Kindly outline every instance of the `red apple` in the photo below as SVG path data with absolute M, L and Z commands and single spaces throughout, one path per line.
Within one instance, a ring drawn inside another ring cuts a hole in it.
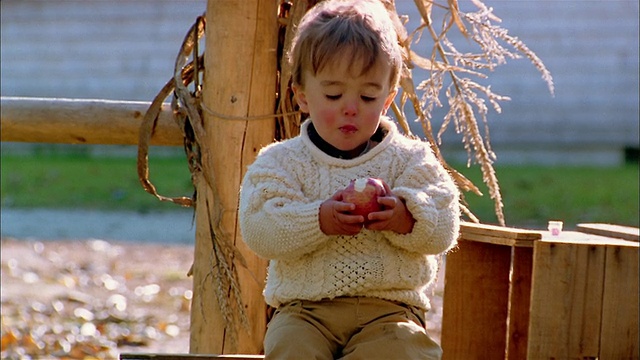
M 351 211 L 351 214 L 362 215 L 367 221 L 367 215 L 372 212 L 381 211 L 382 207 L 377 201 L 379 196 L 385 196 L 386 192 L 382 182 L 380 179 L 372 178 L 359 178 L 361 179 L 352 180 L 343 192 L 343 201 L 355 204 L 356 206 L 355 210 Z

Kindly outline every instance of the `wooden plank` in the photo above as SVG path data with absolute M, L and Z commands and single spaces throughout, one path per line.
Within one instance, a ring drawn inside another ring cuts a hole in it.
M 83 144 L 117 144 L 132 145 L 137 144 L 140 125 L 150 103 L 144 102 L 97 100 L 64 99 L 9 97 L 2 97 L 0 108 L 0 141 L 17 142 Z M 172 111 L 169 104 L 164 103 L 150 144 L 155 145 L 183 146 L 183 139 L 181 131 L 173 119 Z
M 471 233 L 463 233 L 461 238 L 465 240 L 505 246 L 514 247 L 526 247 L 533 248 L 533 240 L 520 240 L 509 238 L 502 237 L 498 236 L 492 236 L 483 234 Z
M 461 231 L 464 233 L 473 233 L 521 240 L 536 240 L 541 238 L 541 233 L 538 231 L 492 225 L 467 222 L 461 222 Z
M 609 224 L 595 223 L 583 223 L 576 226 L 577 231 L 592 234 L 616 238 L 628 240 L 638 242 L 640 241 L 640 228 L 625 226 Z
M 594 358 L 598 356 L 599 346 L 605 255 L 605 246 L 580 244 L 557 243 L 542 241 L 534 243 L 534 254 L 527 359 L 554 359 Z
M 223 359 L 246 360 L 264 359 L 264 355 L 235 355 L 231 354 L 227 355 L 218 355 L 196 354 L 155 354 L 133 353 L 121 353 L 119 359 L 122 360 L 214 360 Z
M 514 228 L 466 222 L 461 223 L 461 239 L 483 242 L 499 245 L 532 247 L 532 242 L 542 238 L 541 232 Z
M 530 312 L 531 284 L 532 279 L 533 257 L 533 247 L 514 247 L 513 249 L 511 281 L 509 303 L 508 329 L 507 346 L 507 359 L 514 360 L 526 359 L 527 346 L 528 342 L 528 332 Z
M 542 231 L 542 239 L 539 241 L 561 244 L 559 243 L 582 245 L 595 245 L 604 246 L 608 245 L 615 246 L 624 246 L 640 248 L 640 243 L 633 241 L 586 233 L 571 231 L 563 231 L 560 235 L 556 236 L 551 235 L 551 233 L 547 231 Z
M 638 359 L 640 356 L 638 339 L 639 335 L 638 329 L 639 325 L 639 307 L 638 296 L 639 292 L 638 249 L 631 247 L 607 246 L 602 309 L 602 325 L 600 341 L 600 359 Z
M 445 289 L 443 303 L 442 343 L 444 359 L 463 359 L 467 360 L 480 359 L 504 359 L 506 346 L 506 335 L 509 289 L 509 272 L 511 261 L 511 247 L 470 241 L 460 240 L 457 250 L 446 256 Z

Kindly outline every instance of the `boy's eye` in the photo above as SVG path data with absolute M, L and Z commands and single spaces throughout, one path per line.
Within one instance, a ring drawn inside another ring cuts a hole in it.
M 376 99 L 376 97 L 370 96 L 361 95 L 360 97 L 362 101 L 367 102 L 374 102 Z M 340 99 L 342 96 L 342 94 L 332 95 L 327 94 L 324 96 L 328 99 L 333 101 L 336 100 Z

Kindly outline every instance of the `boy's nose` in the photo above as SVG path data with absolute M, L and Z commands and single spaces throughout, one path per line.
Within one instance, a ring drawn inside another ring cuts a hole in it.
M 347 101 L 346 101 L 343 108 L 343 112 L 345 116 L 354 116 L 358 113 L 358 108 L 357 101 L 349 100 Z

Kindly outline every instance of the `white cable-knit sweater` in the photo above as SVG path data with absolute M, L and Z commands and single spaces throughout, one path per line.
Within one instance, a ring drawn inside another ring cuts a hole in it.
M 247 171 L 241 187 L 239 215 L 241 232 L 246 244 L 260 256 L 270 260 L 264 296 L 268 304 L 275 307 L 295 299 L 318 300 L 343 296 L 363 296 L 393 300 L 428 309 L 430 303 L 423 289 L 435 278 L 437 267 L 436 255 L 451 249 L 456 243 L 459 227 L 458 191 L 450 176 L 439 163 L 426 143 L 419 140 L 411 140 L 399 133 L 394 123 L 385 119 L 380 124 L 389 132 L 380 143 L 361 156 L 348 160 L 331 157 L 316 147 L 309 138 L 307 131 L 309 120 L 302 124 L 300 136 L 265 147 Z M 346 187 L 351 179 L 362 177 L 378 177 L 388 183 L 394 194 L 406 200 L 406 205 L 416 221 L 411 233 L 402 235 L 389 231 L 375 231 L 364 229 L 356 236 L 330 236 L 323 233 L 319 225 L 319 206 L 337 191 Z

